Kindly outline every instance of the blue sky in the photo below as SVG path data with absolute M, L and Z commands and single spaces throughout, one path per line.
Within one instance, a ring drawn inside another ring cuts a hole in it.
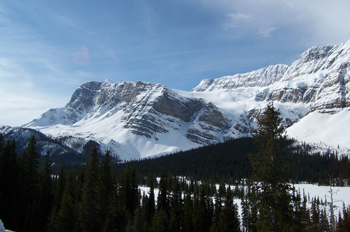
M 290 65 L 304 51 L 312 46 L 333 45 L 345 42 L 350 39 L 349 15 L 350 1 L 346 0 L 287 0 L 247 0 L 243 1 L 233 0 L 93 0 L 24 0 L 20 1 L 2 0 L 0 4 L 0 72 L 0 125 L 19 126 L 39 116 L 50 108 L 63 107 L 69 100 L 75 89 L 82 84 L 89 81 L 103 81 L 107 79 L 116 83 L 122 80 L 135 82 L 139 80 L 154 83 L 160 83 L 174 89 L 191 90 L 204 78 L 218 78 L 222 76 L 252 71 L 267 66 L 281 63 Z

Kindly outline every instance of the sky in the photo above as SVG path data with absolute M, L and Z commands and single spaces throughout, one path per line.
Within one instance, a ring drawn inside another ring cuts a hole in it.
M 0 8 L 0 125 L 20 126 L 36 118 L 49 109 L 63 107 L 69 100 L 73 93 L 80 85 L 89 81 L 103 81 L 107 79 L 113 82 L 118 82 L 122 80 L 134 82 L 139 81 L 164 84 L 169 88 L 189 91 L 200 83 L 202 79 L 219 77 L 252 71 L 271 65 L 280 64 L 291 65 L 304 51 L 313 46 L 334 45 L 350 40 L 350 12 L 350 0 L 287 0 L 190 0 L 53 0 L 25 0 L 19 1 L 1 0 Z

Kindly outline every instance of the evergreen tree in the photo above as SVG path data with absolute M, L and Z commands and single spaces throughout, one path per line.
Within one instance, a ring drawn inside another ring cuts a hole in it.
M 113 179 L 111 169 L 111 158 L 109 152 L 110 151 L 107 151 L 102 162 L 100 174 L 101 176 L 100 178 L 101 182 L 101 204 L 102 222 L 104 222 L 109 218 L 110 218 L 112 204 L 113 196 L 116 192 L 116 187 L 113 181 Z
M 126 232 L 134 232 L 145 231 L 145 224 L 144 222 L 145 218 L 143 217 L 143 213 L 141 208 L 138 206 L 134 213 L 135 215 L 132 221 L 130 221 L 127 230 L 126 228 Z
M 19 210 L 18 197 L 19 185 L 18 187 L 19 177 L 19 169 L 17 159 L 17 155 L 15 149 L 15 141 L 8 142 L 4 145 L 2 136 L 0 133 L 0 207 L 0 217 L 7 228 L 14 230 L 18 230 L 18 216 Z
M 273 103 L 269 103 L 263 113 L 258 119 L 258 129 L 252 129 L 252 135 L 259 152 L 256 154 L 249 154 L 253 170 L 252 180 L 256 189 L 256 198 L 259 218 L 256 224 L 258 231 L 286 231 L 290 230 L 291 224 L 290 218 L 292 217 L 290 208 L 291 196 L 289 192 L 290 188 L 290 184 L 288 184 L 288 178 L 287 171 L 289 164 L 286 155 L 285 147 L 286 141 L 285 129 L 281 123 L 282 121 L 278 111 L 274 108 Z
M 182 223 L 182 218 L 183 214 L 182 209 L 182 200 L 180 188 L 178 179 L 175 176 L 173 179 L 173 190 L 170 202 L 171 203 L 170 210 L 169 230 L 170 232 L 174 232 L 181 231 Z
M 220 231 L 229 232 L 239 232 L 240 230 L 240 224 L 238 216 L 238 208 L 236 204 L 234 204 L 233 199 L 233 194 L 230 187 L 228 187 L 226 193 L 224 207 L 223 207 L 220 219 Z
M 160 208 L 162 209 L 158 210 L 153 220 L 151 232 L 168 232 L 169 230 L 169 221 L 167 213 L 165 210 L 166 209 Z
M 49 152 L 47 151 L 44 161 L 43 166 L 39 173 L 40 183 L 40 195 L 39 200 L 40 198 L 39 204 L 41 209 L 40 214 L 36 216 L 39 217 L 41 227 L 40 225 L 40 231 L 44 231 L 47 227 L 47 225 L 49 221 L 49 216 L 51 212 L 52 208 L 53 195 L 52 194 L 52 186 L 51 169 L 51 165 L 52 165 Z
M 221 224 L 220 220 L 222 212 L 223 203 L 224 201 L 224 197 L 226 193 L 226 189 L 224 185 L 222 183 L 219 187 L 218 191 L 216 191 L 215 196 L 215 201 L 213 217 L 213 222 L 210 231 L 212 232 L 216 232 L 221 231 Z
M 139 195 L 137 182 L 136 178 L 136 174 L 135 169 L 131 168 L 129 164 L 127 164 L 126 168 L 120 182 L 119 189 L 119 196 L 118 200 L 119 200 L 118 204 L 122 213 L 120 216 L 121 216 L 118 230 L 125 230 L 126 225 L 131 223 L 133 219 L 134 215 L 134 213 L 139 204 Z
M 79 217 L 79 222 L 81 230 L 84 231 L 96 232 L 101 230 L 102 226 L 101 219 L 101 191 L 99 170 L 99 160 L 96 147 L 93 147 L 89 154 L 89 160 L 86 172 L 86 178 L 85 182 L 83 186 L 82 197 L 80 208 Z
M 187 232 L 192 232 L 193 230 L 193 202 L 190 191 L 188 191 L 185 196 L 184 200 L 183 213 L 183 226 L 182 231 Z
M 57 230 L 56 229 L 56 225 L 58 212 L 60 211 L 63 195 L 65 191 L 66 183 L 66 177 L 64 169 L 62 167 L 58 176 L 54 177 L 52 183 L 53 195 L 52 210 L 50 214 L 48 226 L 48 231 L 52 232 Z
M 341 232 L 350 231 L 350 207 L 345 207 L 345 204 L 343 204 L 342 216 L 340 213 L 339 218 L 339 219 L 337 227 L 337 231 Z
M 205 191 L 205 187 L 201 186 L 199 195 L 199 197 L 195 191 L 195 195 L 194 197 L 193 218 L 193 231 L 200 231 L 202 232 L 209 231 L 211 227 L 211 221 L 213 213 L 212 206 L 212 201 L 209 197 Z
M 29 140 L 27 147 L 26 147 L 21 160 L 21 170 L 20 174 L 21 182 L 21 196 L 20 196 L 22 211 L 20 212 L 20 216 L 23 220 L 24 223 L 22 225 L 19 229 L 19 231 L 40 231 L 40 219 L 36 216 L 40 214 L 41 210 L 40 201 L 40 185 L 39 166 L 40 154 L 36 150 L 36 140 L 33 135 Z
M 67 176 L 65 189 L 64 192 L 62 199 L 61 206 L 55 218 L 55 220 L 54 227 L 49 231 L 62 232 L 69 231 L 73 231 L 77 229 L 78 203 L 76 198 L 77 194 L 76 183 L 76 177 L 74 172 L 70 171 Z
M 157 200 L 157 211 L 162 210 L 164 210 L 165 211 L 168 216 L 170 211 L 169 202 L 169 197 L 168 199 L 169 194 L 168 177 L 163 168 L 161 174 L 161 175 L 159 183 L 159 192 Z
M 150 186 L 149 197 L 145 196 L 144 199 L 145 199 L 144 208 L 144 216 L 147 226 L 147 228 L 151 228 L 152 224 L 152 221 L 155 214 L 155 203 L 154 184 L 153 177 L 152 175 L 148 178 L 152 181 L 149 182 Z

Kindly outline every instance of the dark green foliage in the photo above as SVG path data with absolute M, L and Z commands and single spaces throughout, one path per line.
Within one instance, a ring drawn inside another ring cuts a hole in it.
M 119 190 L 120 195 L 120 199 L 121 205 L 125 212 L 129 214 L 133 214 L 134 210 L 137 208 L 138 204 L 138 195 L 139 195 L 138 191 L 138 187 L 136 178 L 136 173 L 134 169 L 128 164 L 123 176 L 122 177 Z
M 343 206 L 342 215 L 340 213 L 339 217 L 339 221 L 337 227 L 337 231 L 341 232 L 350 231 L 350 209 L 349 205 L 347 208 L 344 204 Z
M 105 232 L 128 231 L 212 231 L 240 231 L 237 207 L 232 200 L 239 197 L 243 200 L 242 227 L 248 231 L 270 231 L 272 227 L 265 223 L 261 215 L 266 215 L 271 220 L 271 210 L 262 209 L 269 201 L 261 196 L 262 190 L 253 182 L 241 182 L 242 178 L 250 177 L 252 168 L 247 154 L 259 152 L 251 138 L 245 138 L 163 157 L 140 161 L 134 161 L 127 164 L 113 164 L 113 160 L 107 151 L 104 157 L 99 156 L 96 148 L 91 149 L 88 165 L 52 166 L 50 154 L 43 156 L 40 163 L 35 143 L 35 138 L 31 138 L 21 158 L 17 156 L 14 142 L 3 141 L 0 135 L 0 217 L 7 228 L 20 232 L 25 231 L 101 231 Z M 295 181 L 308 180 L 328 184 L 331 176 L 332 185 L 346 184 L 345 180 L 349 179 L 349 161 L 347 157 L 339 157 L 333 153 L 308 156 L 306 145 L 293 149 L 293 156 L 283 156 L 281 164 L 289 160 L 297 164 L 294 171 L 287 170 L 287 166 L 281 165 L 278 180 L 278 184 L 291 178 Z M 313 199 L 308 203 L 306 196 L 294 191 L 291 185 L 275 187 L 281 194 L 272 197 L 280 207 L 276 220 L 284 223 L 278 224 L 280 231 L 327 231 L 331 222 L 321 200 Z M 337 225 L 338 231 L 347 231 L 349 222 L 349 210 L 344 208 Z M 138 189 L 139 182 L 151 186 L 148 194 L 141 195 Z M 280 148 L 281 155 L 292 142 L 284 141 Z M 157 204 L 155 204 L 154 188 L 160 189 Z M 223 183 L 231 183 L 234 187 L 227 188 Z M 33 189 L 29 194 L 19 189 Z M 189 182 L 184 178 L 177 176 L 189 176 Z M 221 183 L 217 191 L 215 183 Z M 51 172 L 60 173 L 52 177 Z M 247 196 L 242 189 L 248 190 Z M 287 195 L 285 189 L 291 190 Z M 243 183 L 248 186 L 239 187 Z M 161 177 L 158 183 L 156 177 Z M 313 205 L 309 210 L 308 204 Z M 201 178 L 201 183 L 197 182 Z
M 258 119 L 258 129 L 252 129 L 252 136 L 259 151 L 258 153 L 249 155 L 253 169 L 252 178 L 255 194 L 250 197 L 257 203 L 258 217 L 255 224 L 258 231 L 290 231 L 291 206 L 290 184 L 288 184 L 288 176 L 287 172 L 289 163 L 287 157 L 287 152 L 285 147 L 286 139 L 283 126 L 281 124 L 282 119 L 279 115 L 271 102 L 262 114 Z
M 174 175 L 191 177 L 197 180 L 220 183 L 220 182 L 233 183 L 236 181 L 250 176 L 252 170 L 249 159 L 247 155 L 250 151 L 255 153 L 256 149 L 251 138 L 243 138 L 235 140 L 231 140 L 221 144 L 218 144 L 182 152 L 157 158 L 135 161 L 130 161 L 130 165 L 134 167 L 137 173 L 142 176 L 147 176 L 151 174 L 158 176 L 161 176 L 162 169 L 166 168 L 166 171 Z M 122 164 L 117 167 L 120 171 L 124 169 L 124 165 Z
M 99 231 L 102 225 L 101 220 L 102 220 L 101 215 L 102 214 L 101 209 L 101 189 L 100 182 L 101 184 L 99 169 L 99 160 L 96 147 L 93 147 L 90 152 L 90 156 L 89 161 L 86 172 L 86 179 L 83 186 L 81 203 L 79 209 L 79 225 L 82 231 L 88 231 L 92 232 Z
M 224 205 L 222 209 L 222 212 L 220 216 L 220 231 L 231 232 L 236 232 L 240 231 L 240 223 L 238 219 L 238 206 L 233 203 L 233 194 L 230 187 L 229 189 L 228 187 L 225 197 Z
M 148 176 L 152 174 L 157 176 L 161 175 L 162 168 L 166 168 L 167 172 L 179 176 L 185 176 L 206 182 L 213 183 L 224 183 L 235 184 L 242 179 L 251 177 L 252 169 L 248 153 L 254 154 L 258 152 L 256 147 L 252 138 L 242 138 L 228 141 L 221 144 L 212 145 L 161 157 L 149 159 L 133 161 L 129 162 L 140 176 Z M 292 140 L 288 140 L 282 145 L 291 147 L 293 143 L 293 149 L 291 153 L 287 153 L 283 160 L 288 160 L 291 165 L 291 169 L 287 169 L 288 179 L 295 183 L 302 182 L 317 183 L 321 185 L 329 185 L 329 175 L 334 180 L 332 185 L 343 186 L 346 180 L 350 181 L 350 159 L 346 156 L 339 157 L 331 152 L 311 154 L 308 153 L 309 149 L 305 144 L 298 146 Z M 125 168 L 126 164 L 114 165 L 114 169 L 121 176 Z
M 74 229 L 78 226 L 76 222 L 76 218 L 78 217 L 78 211 L 79 207 L 78 202 L 76 197 L 77 197 L 76 181 L 74 172 L 70 171 L 67 176 L 65 188 L 64 186 L 64 193 L 61 201 L 60 208 L 55 218 L 54 219 L 54 225 L 52 229 L 50 231 L 64 232 L 65 231 L 74 231 Z
M 16 229 L 17 227 L 16 219 L 18 219 L 18 212 L 19 208 L 13 206 L 16 206 L 16 202 L 18 199 L 18 194 L 19 188 L 18 184 L 19 178 L 19 174 L 18 176 L 19 169 L 16 152 L 15 151 L 15 142 L 7 142 L 6 145 L 3 142 L 1 134 L 0 136 L 0 217 L 6 224 L 7 228 Z M 6 210 L 10 208 L 14 209 L 8 212 L 8 210 Z

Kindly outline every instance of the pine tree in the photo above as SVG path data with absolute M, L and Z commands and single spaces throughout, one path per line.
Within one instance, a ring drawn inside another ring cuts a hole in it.
M 22 157 L 21 162 L 21 170 L 20 174 L 21 182 L 21 199 L 22 211 L 20 215 L 23 219 L 24 225 L 18 229 L 21 231 L 25 229 L 27 231 L 39 231 L 41 226 L 40 225 L 40 219 L 36 216 L 39 215 L 41 210 L 40 205 L 40 185 L 39 166 L 40 154 L 36 150 L 36 140 L 33 135 L 29 140 Z
M 339 217 L 339 221 L 337 227 L 337 231 L 341 232 L 350 231 L 350 206 L 346 207 L 345 208 L 345 204 L 343 204 L 342 216 L 340 213 Z
M 101 230 L 102 226 L 101 217 L 101 201 L 100 203 L 101 196 L 101 192 L 99 168 L 99 160 L 96 147 L 93 147 L 88 155 L 90 156 L 86 172 L 86 180 L 83 186 L 82 197 L 80 208 L 79 216 L 80 228 L 84 231 L 96 232 Z
M 112 203 L 113 196 L 116 192 L 116 188 L 114 183 L 113 180 L 111 169 L 111 158 L 109 152 L 110 151 L 107 151 L 102 162 L 100 174 L 101 186 L 101 205 L 102 221 L 104 222 L 109 218 L 110 218 Z
M 182 200 L 180 188 L 178 180 L 175 176 L 173 179 L 173 190 L 172 195 L 170 201 L 171 204 L 170 209 L 169 232 L 174 232 L 181 231 L 182 223 L 182 213 L 183 215 L 182 208 Z
M 0 207 L 0 217 L 9 229 L 18 230 L 19 219 L 18 216 L 19 208 L 18 199 L 19 185 L 18 187 L 19 179 L 19 168 L 17 159 L 17 155 L 15 149 L 15 141 L 9 142 L 9 141 L 4 145 L 2 136 L 0 133 Z M 7 209 L 11 209 L 10 211 Z
M 63 167 L 62 167 L 59 173 L 59 175 L 54 178 L 53 179 L 52 185 L 53 193 L 52 210 L 50 214 L 48 226 L 48 231 L 52 232 L 56 231 L 56 225 L 58 212 L 60 211 L 62 201 L 65 190 L 66 184 L 66 175 L 64 170 Z
M 148 228 L 150 229 L 152 225 L 152 221 L 155 214 L 155 203 L 154 184 L 153 177 L 152 174 L 149 178 L 151 181 L 149 183 L 150 186 L 149 197 L 145 196 L 144 199 L 145 199 L 144 208 L 144 217 Z
M 76 177 L 74 172 L 70 171 L 67 176 L 65 189 L 64 192 L 62 199 L 61 206 L 58 212 L 56 218 L 55 216 L 54 228 L 51 228 L 51 231 L 61 232 L 70 231 L 74 231 L 77 226 L 77 219 L 78 213 L 77 209 L 78 203 L 76 198 L 77 194 L 76 185 Z
M 193 202 L 190 191 L 188 191 L 185 196 L 184 200 L 183 213 L 183 226 L 182 231 L 187 232 L 192 232 L 193 230 Z
M 233 199 L 233 194 L 230 187 L 228 187 L 227 190 L 225 198 L 224 207 L 223 207 L 220 219 L 220 226 L 221 230 L 219 231 L 230 232 L 239 232 L 240 230 L 240 223 L 238 217 L 238 208 L 236 204 L 234 204 Z
M 273 103 L 269 103 L 263 113 L 258 119 L 258 129 L 252 129 L 252 135 L 259 152 L 256 154 L 249 154 L 253 170 L 252 180 L 256 189 L 256 196 L 258 204 L 258 210 L 259 216 L 256 224 L 258 231 L 285 231 L 290 230 L 291 225 L 290 218 L 292 217 L 290 208 L 291 198 L 289 191 L 291 189 L 290 184 L 287 183 L 288 179 L 287 170 L 289 166 L 286 152 L 284 148 L 286 143 L 285 129 L 281 123 L 282 121 L 278 111 L 274 108 Z
M 221 224 L 220 220 L 222 212 L 223 203 L 224 201 L 224 197 L 226 193 L 226 189 L 224 185 L 222 183 L 219 187 L 218 191 L 216 191 L 215 196 L 215 201 L 213 217 L 213 222 L 210 231 L 213 232 L 221 231 Z
M 209 197 L 205 191 L 205 187 L 201 186 L 199 195 L 199 197 L 195 191 L 195 195 L 194 197 L 193 218 L 193 231 L 199 231 L 203 232 L 205 231 L 209 231 L 211 227 L 211 221 L 213 213 L 212 201 Z
M 162 210 L 164 210 L 165 211 L 168 216 L 170 211 L 169 197 L 168 199 L 169 194 L 168 177 L 164 170 L 165 169 L 162 169 L 159 184 L 159 192 L 157 200 L 157 211 Z
M 40 215 L 37 215 L 38 219 L 39 217 L 41 227 L 40 230 L 43 231 L 47 228 L 47 225 L 49 221 L 49 216 L 51 211 L 53 198 L 52 191 L 51 165 L 52 165 L 49 152 L 47 151 L 44 161 L 43 166 L 39 173 L 40 185 L 40 191 L 39 204 L 41 209 L 40 211 Z
M 151 232 L 168 232 L 169 230 L 169 221 L 167 213 L 165 210 L 166 209 L 160 208 L 162 209 L 158 210 L 153 220 Z
M 139 204 L 139 194 L 137 182 L 136 178 L 136 174 L 135 170 L 131 167 L 129 163 L 128 163 L 125 170 L 120 182 L 119 189 L 119 199 L 118 197 L 119 203 L 118 201 L 119 208 L 122 212 L 120 221 L 119 226 L 119 230 L 124 230 L 127 224 L 129 224 L 133 221 L 134 213 Z

